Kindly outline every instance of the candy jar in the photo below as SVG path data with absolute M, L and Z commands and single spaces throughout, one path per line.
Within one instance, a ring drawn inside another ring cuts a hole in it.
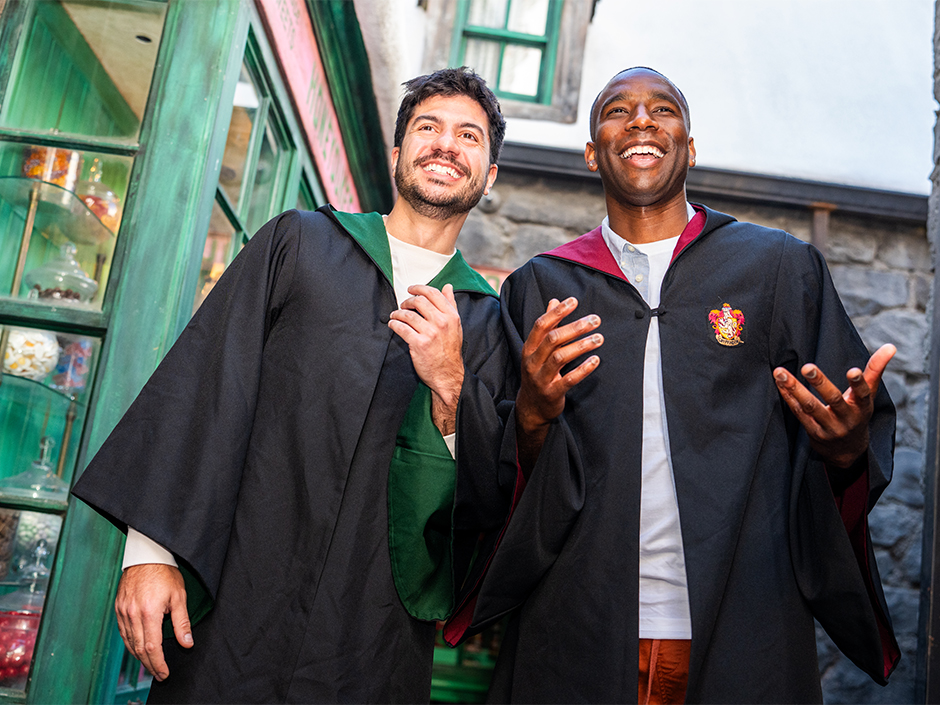
M 66 336 L 60 336 L 59 341 L 61 348 L 61 353 L 51 379 L 51 387 L 69 394 L 81 391 L 85 386 L 86 376 L 90 368 L 93 349 L 91 341 L 85 338 L 71 339 Z
M 25 689 L 35 645 L 50 571 L 44 566 L 44 561 L 49 552 L 44 541 L 40 541 L 33 554 L 33 562 L 24 568 L 19 589 L 0 597 L 0 687 Z
M 6 495 L 66 501 L 68 497 L 68 485 L 56 474 L 49 457 L 54 441 L 51 437 L 45 436 L 40 443 L 40 457 L 32 463 L 31 468 L 18 474 L 0 481 L 0 492 Z
M 92 165 L 89 169 L 89 179 L 81 182 L 76 186 L 75 192 L 85 204 L 101 221 L 112 233 L 117 233 L 120 222 L 120 214 L 119 199 L 101 180 L 101 164 L 99 158 L 94 158 Z
M 25 273 L 23 279 L 29 290 L 27 297 L 50 303 L 81 304 L 88 303 L 98 291 L 98 284 L 83 271 L 75 258 L 78 249 L 73 243 L 67 242 L 61 246 L 59 257 L 48 262 Z
M 55 335 L 47 331 L 28 329 L 10 328 L 3 360 L 3 372 L 38 381 L 42 380 L 55 369 L 59 356 L 59 345 Z
M 26 150 L 22 167 L 22 173 L 24 177 L 45 181 L 62 187 L 70 191 L 74 191 L 81 164 L 82 158 L 80 153 L 72 150 L 41 146 L 34 146 Z

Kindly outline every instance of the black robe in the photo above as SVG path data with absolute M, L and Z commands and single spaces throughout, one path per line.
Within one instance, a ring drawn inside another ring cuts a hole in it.
M 164 642 L 170 676 L 152 687 L 150 702 L 424 702 L 428 701 L 435 624 L 411 618 L 397 596 L 390 569 L 386 502 L 389 467 L 401 422 L 418 383 L 406 344 L 388 328 L 389 313 L 397 308 L 383 224 L 353 234 L 340 224 L 341 215 L 324 208 L 315 213 L 289 211 L 264 226 L 237 256 L 72 491 L 124 530 L 128 524 L 172 551 L 189 579 L 190 599 L 204 587 L 209 599 L 190 608 L 198 613 L 214 601 L 211 611 L 193 626 L 194 648 L 183 650 L 170 635 Z M 486 522 L 502 523 L 485 494 L 490 490 L 483 468 L 495 468 L 502 428 L 493 404 L 502 391 L 507 363 L 497 300 L 457 253 L 440 274 L 453 281 L 464 334 L 465 375 L 457 418 L 458 501 L 453 516 L 455 537 L 475 539 Z M 464 569 L 472 546 L 463 546 L 455 562 Z
M 664 402 L 684 547 L 692 625 L 688 702 L 741 703 L 821 702 L 813 617 L 817 618 L 843 652 L 878 682 L 883 684 L 899 657 L 868 535 L 866 515 L 890 479 L 894 436 L 894 409 L 882 386 L 870 426 L 870 448 L 855 482 L 831 489 L 824 463 L 809 449 L 808 438 L 774 387 L 772 369 L 781 365 L 793 373 L 812 360 L 841 388 L 850 366 L 864 367 L 869 355 L 844 311 L 819 251 L 783 232 L 736 221 L 729 216 L 705 209 L 707 218 L 700 236 L 687 227 L 664 279 L 658 309 L 653 312 L 617 266 L 598 229 L 550 253 L 535 258 L 508 278 L 502 293 L 504 316 L 514 355 L 551 298 L 577 297 L 580 303 L 572 318 L 598 313 L 604 338 L 599 368 L 567 394 L 564 412 L 553 424 L 528 483 L 484 578 L 448 625 L 444 634 L 452 643 L 514 609 L 499 656 L 490 697 L 493 702 L 636 702 L 638 665 L 638 560 L 644 355 L 651 314 L 659 317 Z M 710 319 L 726 305 L 745 319 L 736 344 L 720 344 Z M 514 465 L 514 440 L 509 441 L 508 465 Z

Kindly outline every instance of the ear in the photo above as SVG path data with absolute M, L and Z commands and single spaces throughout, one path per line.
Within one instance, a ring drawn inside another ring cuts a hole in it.
M 498 166 L 495 164 L 491 164 L 488 171 L 485 188 L 484 189 L 484 195 L 488 195 L 496 179 L 498 170 Z
M 598 168 L 596 161 L 596 156 L 594 143 L 590 141 L 586 143 L 584 158 L 588 169 L 593 172 L 597 172 Z
M 397 167 L 397 163 L 400 153 L 400 147 L 394 147 L 391 151 L 391 170 L 393 174 Z
M 693 138 L 689 138 L 689 167 L 694 167 L 696 160 L 696 152 Z

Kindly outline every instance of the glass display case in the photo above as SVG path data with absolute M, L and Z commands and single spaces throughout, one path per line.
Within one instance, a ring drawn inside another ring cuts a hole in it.
M 100 310 L 110 271 L 132 160 L 126 157 L 37 145 L 0 142 L 0 294 L 56 306 L 64 305 Z
M 75 509 L 68 493 L 78 469 L 104 344 L 113 330 L 112 279 L 128 202 L 131 178 L 137 160 L 156 61 L 168 9 L 167 3 L 141 0 L 8 0 L 0 17 L 0 38 L 6 58 L 0 57 L 0 399 L 0 702 L 50 701 L 37 684 L 38 663 L 63 649 L 41 647 L 44 637 L 61 648 L 64 619 L 49 615 L 62 562 L 58 554 L 59 539 Z M 57 680 L 55 668 L 44 674 L 46 684 Z

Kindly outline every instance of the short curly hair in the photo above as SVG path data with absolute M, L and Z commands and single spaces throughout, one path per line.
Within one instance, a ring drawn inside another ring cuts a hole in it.
M 482 108 L 488 119 L 488 133 L 490 144 L 490 164 L 497 164 L 505 134 L 506 124 L 501 112 L 499 102 L 484 80 L 471 69 L 467 67 L 441 69 L 430 74 L 417 77 L 403 83 L 405 91 L 398 113 L 394 137 L 394 146 L 401 148 L 406 128 L 418 105 L 428 99 L 439 95 L 448 96 L 463 95 L 475 100 Z

